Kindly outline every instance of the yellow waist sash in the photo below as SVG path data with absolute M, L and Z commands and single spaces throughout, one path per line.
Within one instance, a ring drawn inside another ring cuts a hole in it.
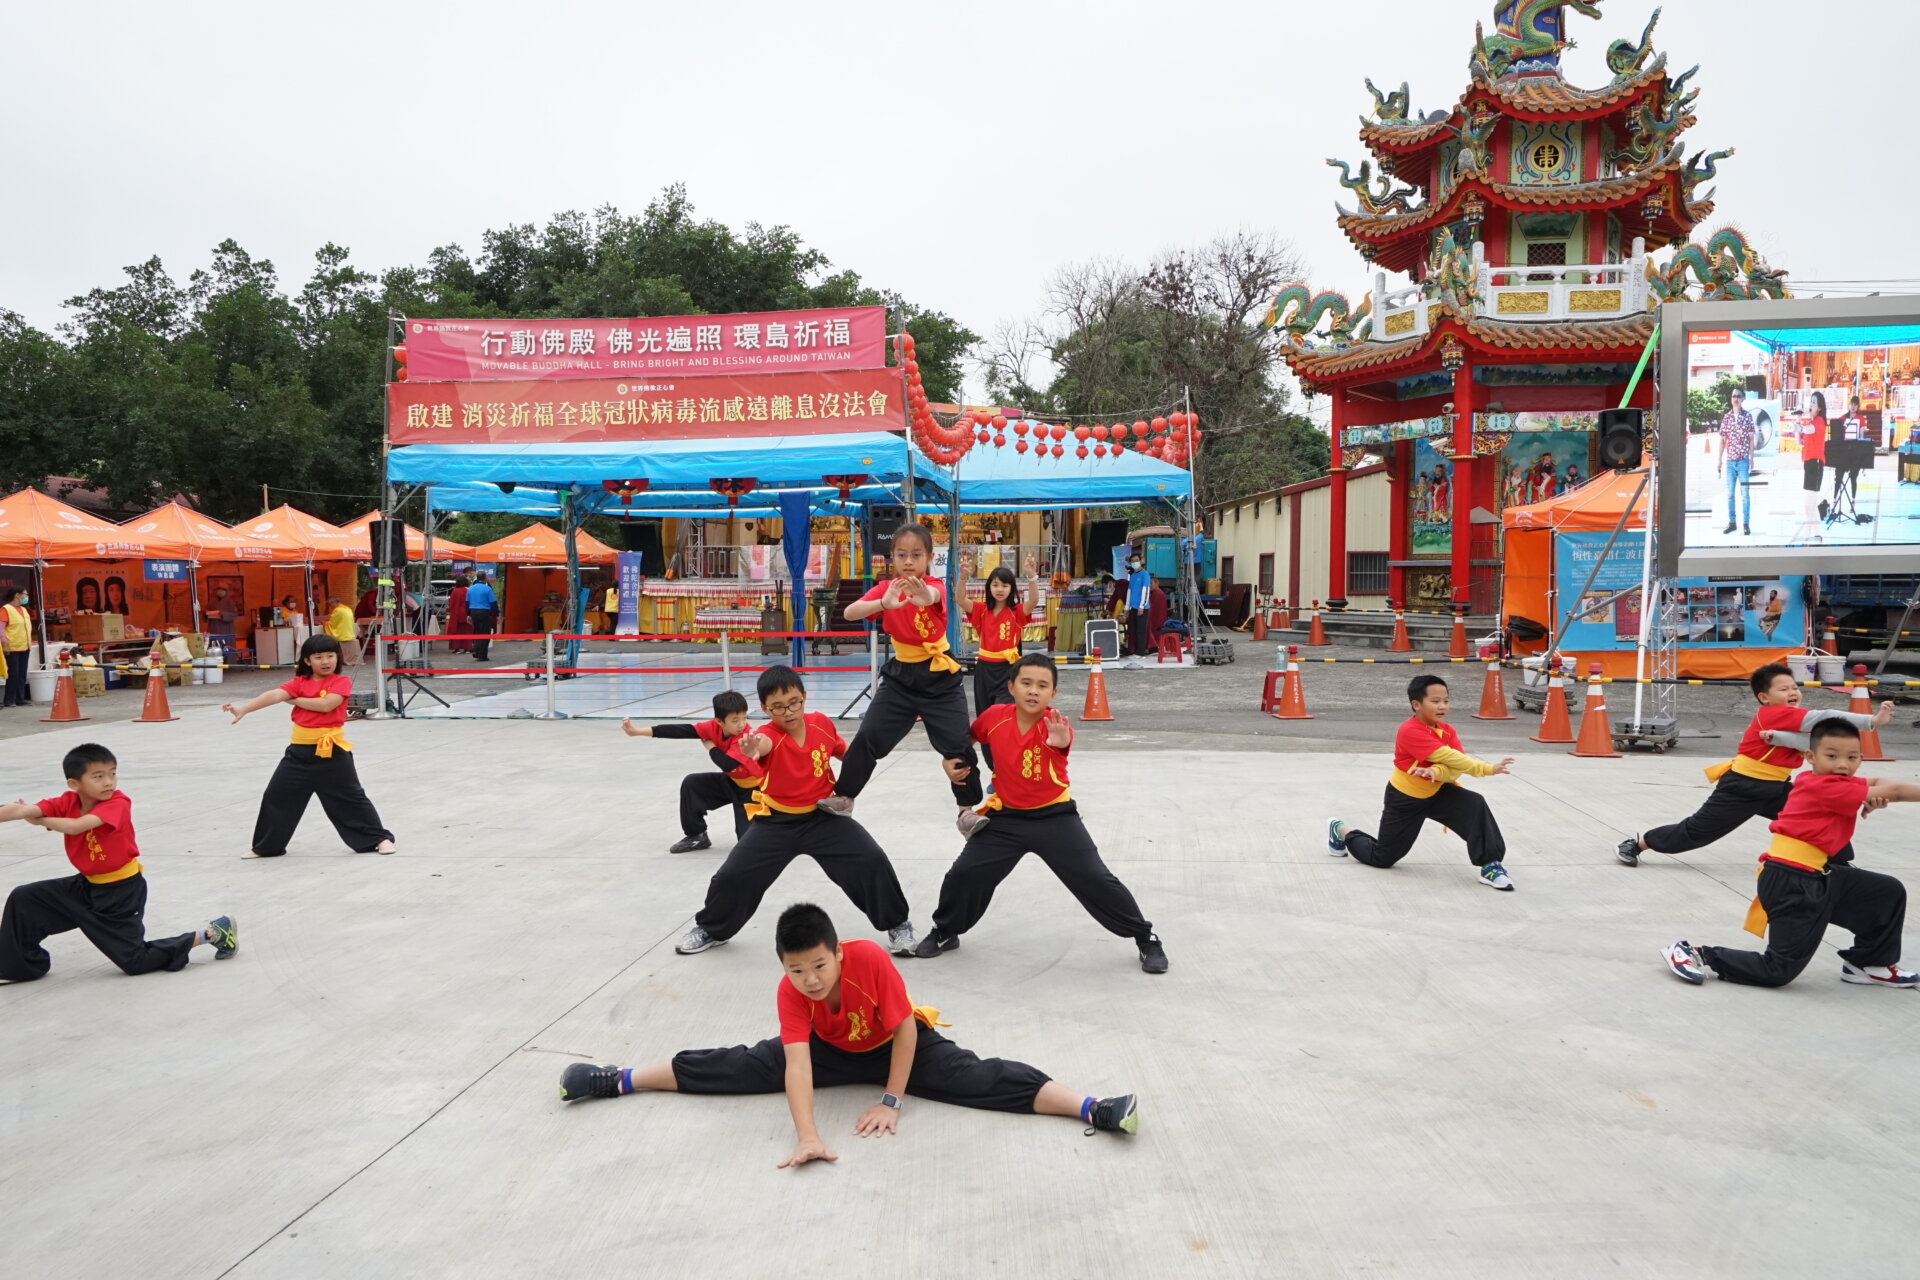
M 1438 781 L 1416 777 L 1402 770 L 1396 768 L 1390 777 L 1391 786 L 1412 798 L 1429 798 L 1436 794 L 1443 784 Z
M 778 812 L 790 814 L 801 814 L 814 811 L 818 805 L 791 806 L 772 800 L 763 791 L 756 789 L 751 792 L 751 803 L 745 806 L 745 811 L 751 819 L 768 816 L 770 812 Z
M 1729 771 L 1758 780 L 1773 781 L 1784 781 L 1791 777 L 1794 770 L 1790 767 L 1770 764 L 1739 753 L 1734 759 L 1707 767 L 1704 772 L 1709 780 L 1716 782 Z
M 136 858 L 114 871 L 98 874 L 90 874 L 83 876 L 89 883 L 104 884 L 120 881 L 141 873 L 142 869 L 141 862 Z
M 987 796 L 982 804 L 976 807 L 975 812 L 984 815 L 1003 810 L 1014 813 L 1025 812 L 1032 812 L 1040 808 L 1050 807 L 1071 800 L 1070 788 L 1064 788 L 1057 797 L 1038 806 L 1017 807 L 1006 804 L 997 792 Z
M 756 789 L 763 785 L 766 780 L 764 776 L 749 778 L 739 778 L 729 774 L 727 777 L 739 788 L 751 791 Z
M 1830 856 L 1811 844 L 1776 832 L 1772 837 L 1764 859 L 1756 872 L 1756 878 L 1764 869 L 1767 861 L 1774 861 L 1812 872 L 1823 872 Z M 1769 916 L 1757 895 L 1751 901 L 1743 927 L 1747 931 L 1761 937 L 1765 936 Z
M 933 672 L 957 672 L 961 669 L 960 664 L 949 655 L 950 643 L 943 637 L 927 645 L 920 645 L 896 639 L 894 643 L 895 657 L 902 661 L 910 663 L 927 663 Z
M 911 1011 L 911 1016 L 923 1026 L 930 1028 L 950 1026 L 951 1024 L 940 1020 L 937 1008 L 925 1006 L 914 1006 Z M 862 1053 L 872 1053 L 890 1045 L 894 1037 L 891 1033 L 888 1037 L 864 1050 L 852 1051 Z
M 345 738 L 343 728 L 339 726 L 316 728 L 295 725 L 292 729 L 291 742 L 296 745 L 307 745 L 315 747 L 315 757 L 323 759 L 331 758 L 336 748 L 351 752 L 352 744 Z
M 1012 648 L 1001 650 L 980 650 L 977 656 L 979 660 L 1011 663 L 1018 660 L 1022 653 L 1017 646 Z

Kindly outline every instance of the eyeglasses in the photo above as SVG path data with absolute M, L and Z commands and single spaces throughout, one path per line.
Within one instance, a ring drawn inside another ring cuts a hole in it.
M 789 701 L 763 704 L 763 709 L 771 715 L 782 715 L 797 711 L 803 708 L 806 698 L 802 696 Z

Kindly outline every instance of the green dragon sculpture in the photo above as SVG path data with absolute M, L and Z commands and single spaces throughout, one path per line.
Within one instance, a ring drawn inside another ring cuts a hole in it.
M 1470 65 L 1475 77 L 1491 81 L 1500 78 L 1518 62 L 1549 57 L 1573 46 L 1573 42 L 1542 29 L 1538 21 L 1549 12 L 1571 8 L 1585 17 L 1598 19 L 1602 16 L 1597 0 L 1520 0 L 1510 22 L 1500 22 L 1500 14 L 1508 8 L 1508 2 L 1495 3 L 1496 32 L 1491 36 L 1485 35 L 1483 24 L 1476 24 L 1476 46 Z
M 1652 53 L 1652 35 L 1662 15 L 1662 10 L 1656 7 L 1638 44 L 1622 39 L 1614 41 L 1609 48 L 1606 58 L 1608 67 L 1614 74 L 1616 83 L 1629 79 L 1643 68 Z
M 1368 77 L 1364 83 L 1374 99 L 1375 109 L 1373 118 L 1362 117 L 1363 126 L 1406 124 L 1411 123 L 1411 99 L 1409 82 L 1403 82 L 1399 89 L 1389 94 L 1382 94 Z
M 1323 321 L 1329 321 L 1328 339 L 1333 346 L 1343 347 L 1364 339 L 1363 324 L 1370 327 L 1372 300 L 1370 294 L 1356 310 L 1343 294 L 1330 291 L 1313 294 L 1306 285 L 1294 284 L 1279 290 L 1258 329 L 1280 333 L 1283 341 L 1294 346 L 1304 346 Z
M 1451 303 L 1461 314 L 1471 314 L 1479 293 L 1477 275 L 1469 248 L 1457 243 L 1450 226 L 1440 233 L 1429 256 L 1421 295 L 1429 300 Z
M 1667 158 L 1674 138 L 1698 121 L 1688 111 L 1698 92 L 1691 94 L 1647 94 L 1636 103 L 1630 115 L 1631 132 L 1611 156 L 1620 173 L 1636 173 Z
M 1702 184 L 1717 177 L 1717 163 L 1736 154 L 1735 148 L 1728 149 L 1695 155 L 1682 178 L 1683 201 L 1689 205 L 1696 202 L 1696 190 Z M 1710 199 L 1713 192 L 1709 191 L 1702 199 Z
M 1362 161 L 1356 177 L 1350 170 L 1346 162 L 1328 158 L 1327 164 L 1340 170 L 1340 185 L 1354 192 L 1360 202 L 1362 214 L 1373 218 L 1411 211 L 1414 191 L 1408 188 L 1395 190 L 1391 178 L 1383 174 L 1378 180 L 1377 189 L 1372 178 L 1370 161 Z M 1341 209 L 1343 216 L 1351 216 L 1347 210 Z
M 1489 140 L 1500 118 L 1497 114 L 1483 110 L 1467 118 L 1452 130 L 1459 144 L 1451 174 L 1452 181 L 1455 186 L 1470 178 L 1487 179 L 1490 173 L 1490 153 Z
M 1771 268 L 1737 229 L 1729 227 L 1715 233 L 1704 248 L 1691 242 L 1680 247 L 1664 269 L 1649 261 L 1646 273 L 1651 292 L 1662 301 L 1684 300 L 1693 284 L 1698 284 L 1702 301 L 1769 299 L 1789 297 L 1785 283 L 1786 271 Z

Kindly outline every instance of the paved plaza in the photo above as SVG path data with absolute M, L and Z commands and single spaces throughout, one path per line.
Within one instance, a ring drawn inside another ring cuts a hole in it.
M 270 713 L 230 728 L 214 705 L 267 679 L 176 692 L 176 724 L 130 725 L 91 698 L 92 722 L 0 739 L 8 799 L 54 793 L 64 749 L 94 739 L 118 751 L 151 881 L 150 931 L 180 931 L 221 910 L 238 915 L 241 951 L 217 966 L 202 949 L 184 973 L 125 978 L 74 933 L 51 940 L 52 976 L 0 989 L 0 1274 L 9 1277 L 353 1277 L 757 1274 L 803 1277 L 1588 1277 L 1912 1276 L 1920 1221 L 1920 1124 L 1913 1101 L 1920 995 L 1843 986 L 1831 948 L 1789 989 L 1689 988 L 1666 974 L 1657 949 L 1677 937 L 1739 946 L 1761 826 L 1697 854 L 1621 868 L 1610 849 L 1629 828 L 1682 815 L 1706 794 L 1700 767 L 1730 753 L 1744 693 L 1702 689 L 1687 724 L 1723 731 L 1669 756 L 1590 762 L 1466 718 L 1478 680 L 1456 683 L 1468 749 L 1522 757 L 1514 777 L 1478 781 L 1507 833 L 1514 894 L 1478 885 L 1456 839 L 1431 828 L 1406 863 L 1384 872 L 1326 854 L 1324 818 L 1376 821 L 1403 669 L 1330 667 L 1309 672 L 1314 721 L 1286 726 L 1251 711 L 1260 672 L 1251 657 L 1231 668 L 1115 675 L 1116 723 L 1080 729 L 1073 790 L 1105 855 L 1164 937 L 1173 970 L 1151 978 L 1030 858 L 956 953 L 901 965 L 916 1002 L 937 1006 L 963 1046 L 1032 1062 L 1076 1089 L 1141 1095 L 1142 1132 L 1126 1140 L 1062 1120 L 971 1112 L 909 1099 L 896 1138 L 853 1138 L 865 1091 L 823 1092 L 817 1112 L 838 1164 L 776 1171 L 793 1138 L 783 1098 L 644 1096 L 563 1105 L 556 1080 L 570 1060 L 634 1063 L 775 1034 L 772 918 L 789 901 L 818 900 L 850 937 L 875 935 L 811 862 L 793 866 L 734 944 L 693 958 L 672 953 L 724 850 L 670 857 L 677 780 L 701 762 L 684 743 L 626 740 L 603 721 L 422 720 L 349 725 L 362 777 L 401 846 L 392 858 L 347 853 L 314 806 L 285 860 L 240 860 L 286 724 Z M 885 760 L 858 813 L 896 861 L 922 931 L 958 842 L 933 755 L 917 745 Z M 1896 806 L 1861 823 L 1862 861 L 1920 882 L 1920 806 Z M 57 837 L 15 823 L 0 829 L 0 887 L 67 872 Z M 1895 776 L 1920 777 L 1911 706 L 1887 735 Z M 1160 726 L 1144 710 L 1156 696 L 1177 710 Z

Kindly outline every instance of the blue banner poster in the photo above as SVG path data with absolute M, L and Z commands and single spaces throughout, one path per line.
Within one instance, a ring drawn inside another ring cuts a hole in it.
M 642 591 L 642 552 L 618 552 L 616 558 L 618 613 L 615 630 L 620 635 L 640 635 L 639 613 Z
M 1634 649 L 1640 626 L 1640 598 L 1637 589 L 1641 579 L 1644 532 L 1621 532 L 1583 596 L 1575 599 L 1606 548 L 1609 535 L 1602 532 L 1561 532 L 1555 537 L 1555 576 L 1560 610 L 1578 609 L 1561 644 L 1569 650 Z M 1799 648 L 1805 633 L 1804 579 L 1798 575 L 1768 578 L 1686 578 L 1677 580 L 1681 644 L 1691 647 Z
M 148 559 L 143 561 L 143 580 L 149 583 L 182 583 L 187 581 L 187 562 L 182 560 L 164 560 Z

